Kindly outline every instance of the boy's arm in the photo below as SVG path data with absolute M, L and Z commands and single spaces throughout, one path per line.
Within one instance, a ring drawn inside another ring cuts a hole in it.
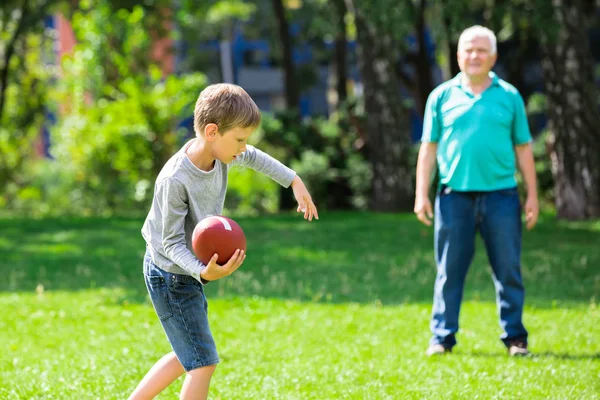
M 187 194 L 181 182 L 176 179 L 170 179 L 166 178 L 158 186 L 158 194 L 161 199 L 162 229 L 161 235 L 163 247 L 168 258 L 185 270 L 191 273 L 194 278 L 205 284 L 207 282 L 200 278 L 200 273 L 207 267 L 200 262 L 186 246 L 185 229 L 185 218 L 188 212 Z
M 268 176 L 282 186 L 288 188 L 296 176 L 295 172 L 276 159 L 264 152 L 250 145 L 246 145 L 246 151 L 242 155 L 232 162 L 231 165 L 237 165 L 249 167 Z
M 318 218 L 318 212 L 309 192 L 300 178 L 294 171 L 266 153 L 250 145 L 247 145 L 247 150 L 238 158 L 231 165 L 240 165 L 249 167 L 268 176 L 285 188 L 291 185 L 296 199 L 298 203 L 298 207 L 297 211 L 303 213 L 305 219 L 312 221 L 313 217 Z

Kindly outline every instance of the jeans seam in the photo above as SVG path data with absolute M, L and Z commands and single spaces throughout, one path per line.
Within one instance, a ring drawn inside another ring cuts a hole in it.
M 197 348 L 193 344 L 193 338 L 191 334 L 191 330 L 189 328 L 188 323 L 182 310 L 181 305 L 179 301 L 177 301 L 177 305 L 187 334 L 189 343 L 191 344 L 191 346 L 194 350 L 194 352 L 196 360 L 200 361 L 201 360 L 200 355 Z
M 158 310 L 156 310 L 159 320 L 164 322 L 173 317 L 173 310 L 171 304 L 172 303 L 171 298 L 172 298 L 167 280 L 163 276 L 147 274 L 145 270 L 144 275 L 149 289 L 156 291 L 159 297 L 159 301 L 164 299 L 166 308 L 166 314 L 162 316 L 158 314 Z M 154 280 L 158 280 L 162 283 L 159 285 L 153 285 L 151 281 Z M 153 266 L 157 268 L 153 263 L 148 263 L 148 268 Z

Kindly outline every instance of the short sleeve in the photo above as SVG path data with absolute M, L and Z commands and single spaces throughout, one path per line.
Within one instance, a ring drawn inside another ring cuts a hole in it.
M 442 117 L 438 115 L 438 100 L 439 98 L 438 91 L 433 91 L 428 97 L 425 108 L 423 124 L 423 130 L 421 140 L 421 142 L 438 142 L 440 137 L 440 117 Z
M 532 140 L 525 107 L 524 102 L 520 94 L 517 91 L 514 95 L 515 110 L 512 131 L 512 139 L 514 145 L 519 145 L 527 143 Z

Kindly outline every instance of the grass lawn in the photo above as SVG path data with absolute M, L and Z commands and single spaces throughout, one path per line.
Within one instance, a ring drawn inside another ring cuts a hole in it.
M 482 242 L 478 240 L 477 253 L 468 277 L 457 347 L 452 355 L 430 359 L 423 355 L 429 339 L 428 326 L 435 269 L 433 259 L 431 230 L 420 226 L 411 215 L 331 213 L 310 224 L 296 216 L 238 219 L 248 236 L 248 256 L 244 266 L 233 275 L 208 285 L 209 313 L 221 360 L 211 387 L 211 399 L 600 399 L 600 234 L 600 223 L 561 223 L 546 215 L 534 232 L 524 233 L 523 272 L 527 293 L 524 322 L 530 333 L 530 346 L 535 356 L 523 359 L 509 359 L 500 341 L 493 287 Z M 145 291 L 141 271 L 144 244 L 140 236 L 141 219 L 48 219 L 42 220 L 0 219 L 0 339 L 0 399 L 125 399 L 145 373 L 159 357 L 170 350 Z M 181 379 L 158 398 L 177 398 Z

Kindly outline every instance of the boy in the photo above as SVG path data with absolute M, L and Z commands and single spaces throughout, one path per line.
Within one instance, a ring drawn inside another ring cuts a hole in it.
M 191 251 L 191 235 L 196 224 L 207 215 L 221 215 L 226 192 L 228 168 L 235 165 L 247 166 L 270 177 L 284 187 L 292 187 L 300 211 L 308 221 L 318 217 L 317 210 L 306 187 L 295 172 L 265 153 L 247 144 L 247 140 L 260 124 L 260 111 L 248 94 L 239 86 L 228 84 L 213 84 L 201 92 L 194 109 L 194 129 L 197 137 L 189 141 L 167 162 L 157 177 L 152 205 L 142 229 L 142 234 L 147 244 L 144 266 L 145 282 L 154 307 L 173 350 L 158 361 L 141 381 L 129 399 L 152 399 L 185 372 L 186 376 L 180 395 L 180 399 L 207 399 L 211 377 L 219 360 L 207 317 L 207 304 L 203 289 L 204 284 L 232 274 L 243 262 L 246 256 L 239 248 L 225 265 L 218 265 L 216 253 L 207 265 L 203 265 Z

